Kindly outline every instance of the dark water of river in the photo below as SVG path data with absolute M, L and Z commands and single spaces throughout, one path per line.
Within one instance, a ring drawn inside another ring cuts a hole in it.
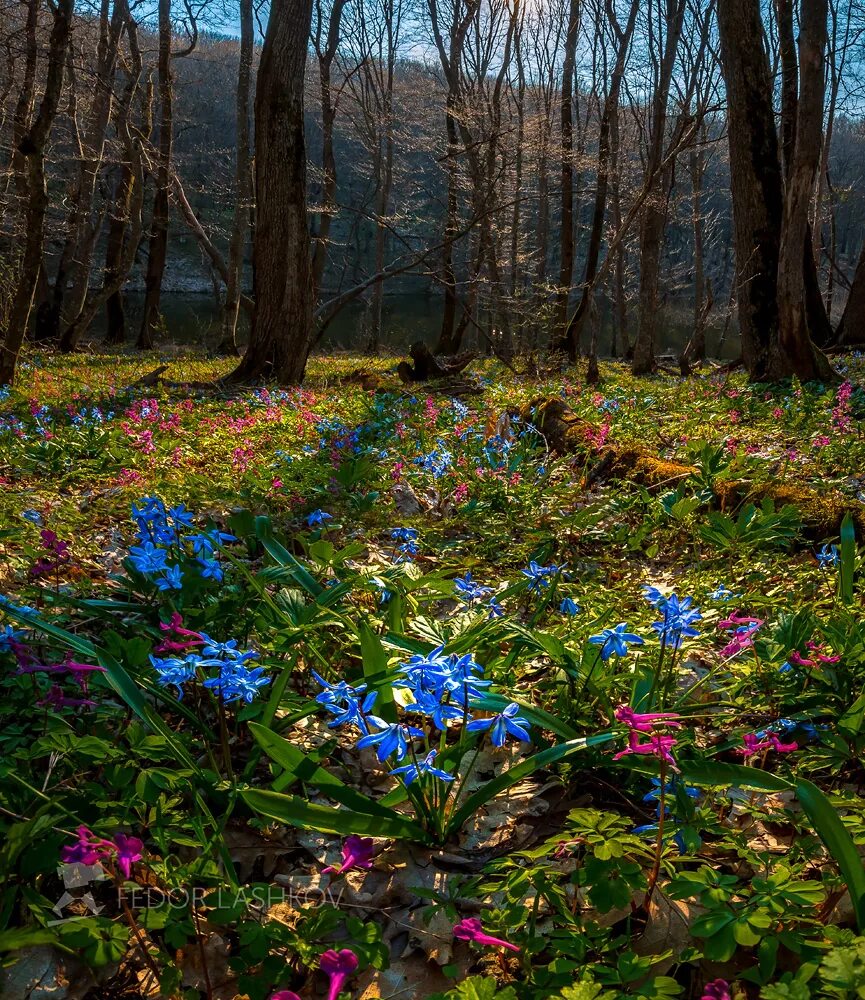
M 161 301 L 165 342 L 212 349 L 220 339 L 220 310 L 213 297 L 205 294 L 179 293 L 163 293 Z M 384 351 L 401 353 L 414 341 L 423 340 L 432 345 L 437 337 L 441 320 L 441 302 L 438 298 L 421 295 L 397 295 L 385 299 L 381 345 Z M 321 351 L 361 351 L 366 347 L 362 306 L 347 306 L 330 324 L 316 348 Z M 683 306 L 673 306 L 666 309 L 658 351 L 663 354 L 678 354 L 689 339 L 692 327 L 690 310 Z M 724 318 L 720 316 L 711 319 L 707 333 L 707 349 L 710 356 L 731 359 L 739 354 L 739 340 L 734 321 L 729 323 L 727 333 L 723 336 Z M 130 337 L 134 337 L 141 322 L 143 310 L 143 293 L 129 292 L 125 298 Z M 609 355 L 611 351 L 611 329 L 608 321 L 602 323 L 600 338 L 600 355 Z M 238 338 L 242 344 L 245 337 L 245 322 L 243 316 Z M 94 338 L 99 339 L 103 332 L 98 327 L 93 330 Z M 632 319 L 632 327 L 636 328 L 636 314 Z

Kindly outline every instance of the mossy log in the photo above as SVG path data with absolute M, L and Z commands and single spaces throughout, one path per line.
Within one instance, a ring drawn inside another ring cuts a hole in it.
M 607 479 L 636 482 L 648 487 L 674 488 L 680 482 L 698 471 L 694 466 L 657 457 L 649 449 L 631 442 L 610 444 L 596 450 L 587 433 L 597 430 L 592 424 L 574 413 L 563 400 L 555 397 L 533 401 L 521 409 L 520 418 L 532 421 L 545 437 L 551 449 L 560 454 L 582 454 L 595 456 L 587 471 L 587 484 Z M 778 509 L 788 504 L 795 506 L 800 513 L 807 536 L 814 540 L 830 539 L 838 535 L 842 519 L 848 511 L 854 519 L 859 539 L 865 537 L 865 504 L 835 491 L 815 489 L 775 480 L 761 483 L 718 479 L 712 484 L 720 510 L 731 511 L 748 502 L 760 503 L 770 498 Z

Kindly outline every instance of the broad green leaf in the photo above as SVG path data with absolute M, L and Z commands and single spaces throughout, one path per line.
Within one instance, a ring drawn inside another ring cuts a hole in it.
M 364 677 L 370 691 L 376 691 L 378 696 L 375 703 L 374 712 L 387 722 L 397 722 L 397 715 L 394 701 L 392 680 L 388 676 L 388 657 L 381 639 L 371 629 L 367 621 L 361 621 L 358 628 Z
M 241 796 L 251 809 L 276 821 L 306 829 L 343 836 L 358 835 L 403 839 L 431 845 L 432 839 L 424 830 L 411 820 L 396 813 L 386 817 L 310 803 L 304 798 L 265 790 L 249 789 L 240 792 Z
M 818 787 L 806 779 L 800 777 L 796 784 L 797 795 L 802 806 L 827 850 L 838 865 L 844 880 L 850 892 L 859 931 L 865 931 L 865 867 L 851 836 L 840 817 L 836 808 Z
M 307 593 L 316 598 L 325 590 L 314 578 L 304 566 L 275 539 L 271 537 L 263 536 L 260 540 L 264 548 L 277 564 L 290 569 L 296 581 Z
M 552 732 L 566 741 L 578 738 L 577 731 L 560 719 L 543 710 L 527 704 L 516 698 L 509 697 L 496 693 L 489 693 L 478 699 L 472 701 L 472 707 L 492 712 L 500 712 L 510 703 L 519 704 L 521 713 L 528 721 L 542 729 Z
M 753 767 L 724 762 L 707 760 L 699 763 L 679 762 L 682 777 L 689 784 L 745 787 L 757 790 L 778 792 L 793 789 L 791 782 L 781 777 Z
M 852 605 L 854 598 L 854 579 L 856 554 L 855 535 L 855 524 L 849 512 L 844 515 L 840 528 L 840 561 L 839 584 L 841 599 L 846 605 Z
M 281 791 L 295 780 L 299 780 L 321 791 L 335 801 L 357 811 L 387 817 L 394 816 L 393 811 L 346 785 L 338 778 L 316 763 L 286 739 L 262 725 L 251 722 L 249 727 L 256 741 L 268 757 L 285 770 L 274 782 L 273 791 Z

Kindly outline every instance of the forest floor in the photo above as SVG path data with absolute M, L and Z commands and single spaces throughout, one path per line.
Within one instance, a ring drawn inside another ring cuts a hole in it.
M 29 356 L 16 389 L 0 400 L 0 875 L 1 996 L 84 998 L 454 997 L 511 1000 L 761 996 L 765 1000 L 855 997 L 865 988 L 865 686 L 865 621 L 861 542 L 865 506 L 865 358 L 838 358 L 844 384 L 767 387 L 709 365 L 690 378 L 633 379 L 622 364 L 602 363 L 602 383 L 587 388 L 574 370 L 524 378 L 493 362 L 480 362 L 448 390 L 400 385 L 390 360 L 314 357 L 304 389 L 221 391 L 215 382 L 232 364 L 177 352 L 164 355 Z M 566 448 L 537 404 L 552 399 L 566 404 Z M 642 464 L 630 474 L 615 458 L 638 447 Z M 134 385 L 163 363 L 162 382 Z

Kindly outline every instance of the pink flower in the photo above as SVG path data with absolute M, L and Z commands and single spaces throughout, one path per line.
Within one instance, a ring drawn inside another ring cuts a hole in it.
M 729 983 L 725 979 L 718 978 L 705 984 L 700 1000 L 731 1000 L 731 992 Z
M 336 1000 L 344 984 L 358 967 L 358 957 L 349 949 L 343 949 L 338 952 L 332 949 L 323 953 L 320 959 L 320 969 L 327 974 L 330 978 L 327 1000 Z
M 100 859 L 103 842 L 95 836 L 86 826 L 79 826 L 76 831 L 78 839 L 74 845 L 63 847 L 61 851 L 61 861 L 65 864 L 71 864 L 78 863 L 86 865 L 95 865 Z
M 798 749 L 798 744 L 794 742 L 787 744 L 781 742 L 777 734 L 768 731 L 762 741 L 757 734 L 743 734 L 743 740 L 744 746 L 737 749 L 738 753 L 746 757 L 754 756 L 766 750 L 774 750 L 780 753 L 792 752 Z
M 116 850 L 118 868 L 128 880 L 131 874 L 131 865 L 143 857 L 143 843 L 139 838 L 133 837 L 121 833 L 115 835 L 113 846 Z
M 86 826 L 81 826 L 77 829 L 78 841 L 73 845 L 62 848 L 60 860 L 64 863 L 79 863 L 87 865 L 102 864 L 111 857 L 115 857 L 118 868 L 126 878 L 130 877 L 132 864 L 143 857 L 143 842 L 138 838 L 119 833 L 113 841 L 97 837 Z
M 474 942 L 478 944 L 506 948 L 516 952 L 521 951 L 519 947 L 505 940 L 484 933 L 480 918 L 465 918 L 453 927 L 453 936 L 460 940 Z
M 627 748 L 614 755 L 613 759 L 617 760 L 625 756 L 633 754 L 640 755 L 651 755 L 676 767 L 675 761 L 671 753 L 672 748 L 677 742 L 673 736 L 658 734 L 650 734 L 646 743 L 639 743 L 639 730 L 632 730 L 629 736 L 629 744 Z
M 738 611 L 731 613 L 727 619 L 723 619 L 718 622 L 718 628 L 728 629 L 734 629 L 744 625 L 748 625 L 752 624 L 760 626 L 765 622 L 757 618 L 749 617 L 739 616 Z
M 677 713 L 636 713 L 629 706 L 619 705 L 614 712 L 616 720 L 627 725 L 633 730 L 647 733 L 652 732 L 656 724 L 660 723 L 675 728 L 681 728 L 681 723 L 677 721 L 679 717 Z
M 355 835 L 351 835 L 343 841 L 342 850 L 343 864 L 338 868 L 331 866 L 322 869 L 322 874 L 332 873 L 337 875 L 353 868 L 371 869 L 372 865 L 373 839 L 368 837 L 362 837 Z

